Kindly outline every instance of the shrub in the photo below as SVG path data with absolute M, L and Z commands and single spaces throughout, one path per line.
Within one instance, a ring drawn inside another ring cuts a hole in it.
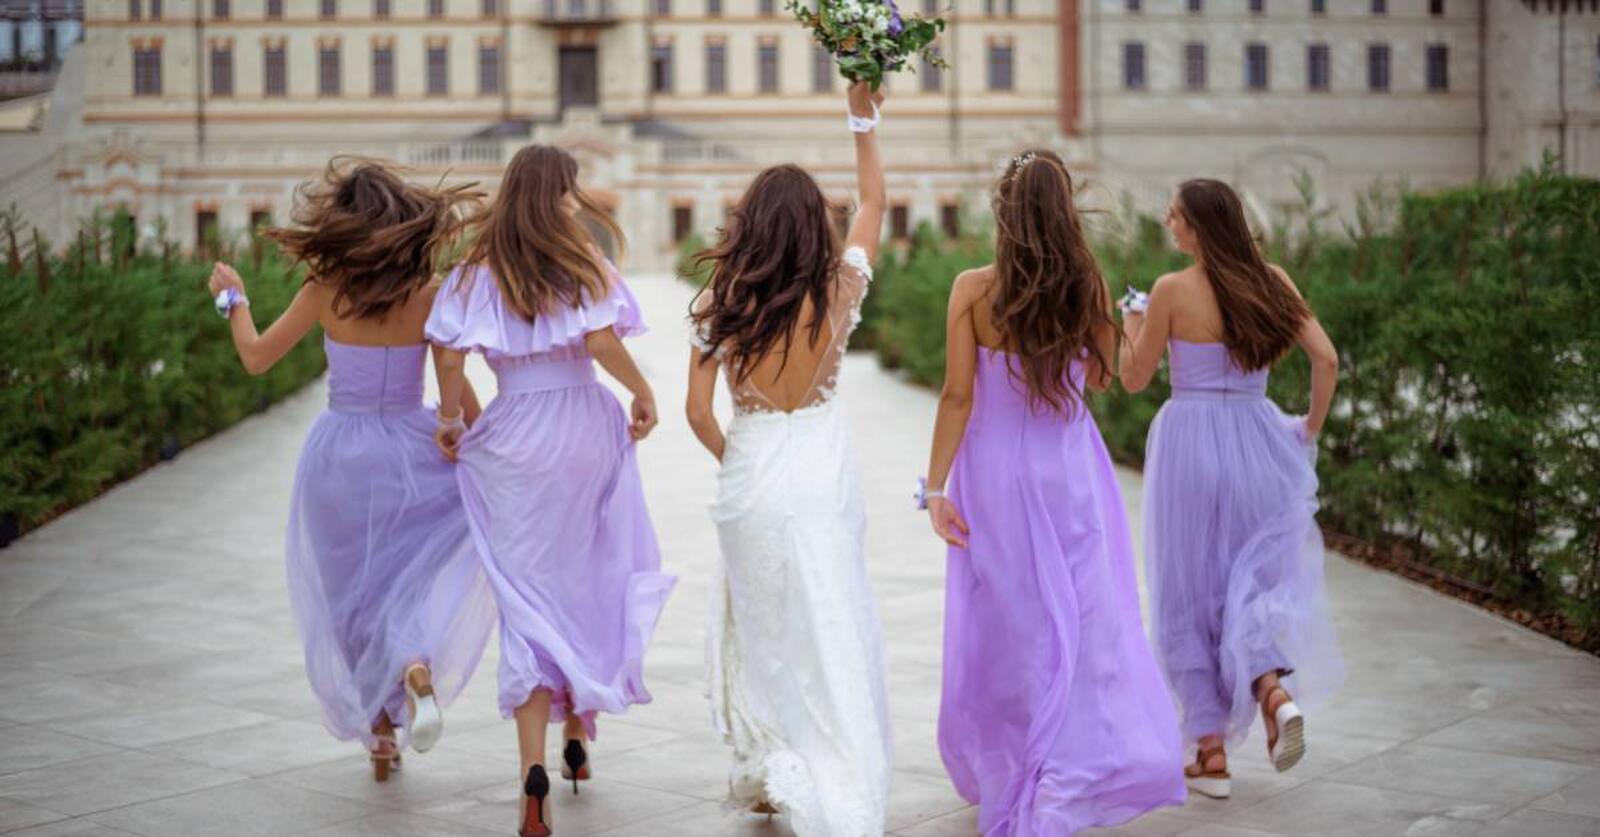
M 0 398 L 0 513 L 12 531 L 30 529 L 154 463 L 284 397 L 320 374 L 326 361 L 316 339 L 305 339 L 265 376 L 249 377 L 239 365 L 226 322 L 213 313 L 204 293 L 211 262 L 177 255 L 177 248 L 164 242 L 138 248 L 132 222 L 124 216 L 91 218 L 62 252 L 53 252 L 36 231 L 25 231 L 14 212 L 3 217 L 5 266 L 0 285 L 0 372 L 6 383 Z M 282 312 L 298 288 L 301 279 L 270 248 L 254 242 L 241 269 L 248 275 L 253 315 L 262 326 Z
M 1340 390 L 1321 442 L 1322 520 L 1333 529 L 1372 542 L 1401 545 L 1417 559 L 1535 616 L 1559 615 L 1566 623 L 1556 631 L 1582 648 L 1600 649 L 1600 377 L 1595 368 L 1600 353 L 1600 182 L 1562 176 L 1547 167 L 1504 184 L 1484 184 L 1429 195 L 1368 196 L 1354 222 L 1339 234 L 1324 233 L 1310 214 L 1293 235 L 1280 230 L 1268 240 L 1269 254 L 1290 272 L 1340 349 Z M 871 337 L 887 363 L 904 368 L 911 379 L 934 387 L 943 378 L 944 306 L 953 276 L 992 258 L 987 241 L 937 242 L 917 240 L 906 254 L 884 256 Z M 1117 295 L 1128 281 L 1147 289 L 1156 277 L 1187 262 L 1167 247 L 1159 222 L 1145 217 L 1096 243 L 1102 268 Z M 1139 465 L 1148 425 L 1167 393 L 1163 372 L 1147 393 L 1131 396 L 1117 389 L 1091 397 L 1091 407 L 1115 457 Z M 1273 370 L 1271 396 L 1292 413 L 1307 409 L 1309 372 L 1298 351 Z

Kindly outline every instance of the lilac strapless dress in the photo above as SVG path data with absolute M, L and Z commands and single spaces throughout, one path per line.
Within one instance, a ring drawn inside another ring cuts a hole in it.
M 292 494 L 287 541 L 287 579 L 291 603 L 304 643 L 307 674 L 321 706 L 325 725 L 338 739 L 360 739 L 372 746 L 371 726 L 383 711 L 399 726 L 407 721 L 401 679 L 405 667 L 418 662 L 430 665 L 438 701 L 446 705 L 462 690 L 477 664 L 495 617 L 493 601 L 471 540 L 453 466 L 441 457 L 433 441 L 435 415 L 421 403 L 426 344 L 392 347 L 354 346 L 327 339 L 329 405 L 313 424 L 300 457 Z
M 456 268 L 438 294 L 426 328 L 429 340 L 457 350 L 483 352 L 498 379 L 498 395 L 461 440 L 458 475 L 470 525 L 501 611 L 499 707 L 506 718 L 539 687 L 552 691 L 552 723 L 577 713 L 593 735 L 595 712 L 620 713 L 651 698 L 643 682 L 643 654 L 676 579 L 660 572 L 660 554 L 645 502 L 626 414 L 616 397 L 600 382 L 583 340 L 587 333 L 610 327 L 625 338 L 645 330 L 639 306 L 621 277 L 612 272 L 612 290 L 605 299 L 526 320 L 505 306 L 496 278 L 486 268 Z
M 1005 353 L 979 348 L 973 411 L 951 477 L 949 495 L 971 528 L 968 549 L 950 548 L 948 558 L 943 691 L 938 737 L 945 764 L 961 796 L 980 805 L 979 825 L 984 835 L 1067 835 L 1087 828 L 1118 825 L 1157 807 L 1181 804 L 1185 798 L 1178 729 L 1170 697 L 1146 643 L 1141 621 L 1129 529 L 1114 469 L 1092 416 L 1080 405 L 1071 418 L 1030 408 L 1024 387 L 1009 375 Z M 1081 382 L 1082 366 L 1075 364 L 1071 373 Z
M 1234 365 L 1224 344 L 1173 340 L 1169 343 L 1172 396 L 1153 421 L 1147 443 L 1144 498 L 1146 572 L 1151 604 L 1151 633 L 1159 660 L 1179 702 L 1186 746 L 1207 735 L 1222 735 L 1230 748 L 1242 743 L 1259 712 L 1251 683 L 1262 674 L 1277 672 L 1300 707 L 1314 706 L 1341 686 L 1344 670 L 1329 617 L 1323 582 L 1324 545 L 1314 515 L 1318 505 L 1314 447 L 1305 444 L 1291 419 L 1266 397 L 1268 369 L 1245 372 Z

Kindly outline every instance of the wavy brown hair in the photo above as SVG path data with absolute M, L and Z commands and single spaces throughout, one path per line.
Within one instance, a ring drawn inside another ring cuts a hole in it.
M 1198 250 L 1195 255 L 1216 298 L 1223 326 L 1223 340 L 1234 363 L 1243 370 L 1256 370 L 1272 365 L 1296 344 L 1302 325 L 1312 314 L 1307 304 L 1267 263 L 1249 229 L 1239 197 L 1226 183 L 1211 179 L 1191 179 L 1180 185 L 1177 204 L 1195 234 Z
M 307 281 L 333 288 L 332 311 L 341 318 L 381 318 L 433 278 L 441 257 L 463 229 L 466 211 L 482 197 L 475 184 L 427 188 L 406 182 L 388 163 L 358 157 L 335 157 L 319 180 L 300 185 L 291 227 L 266 229 L 262 234 L 277 243 L 286 253 L 309 268 Z
M 1009 373 L 1027 387 L 1030 401 L 1070 417 L 1083 401 L 1084 395 L 1071 373 L 1071 365 L 1086 352 L 1103 370 L 1113 368 L 1095 337 L 1099 327 L 1118 328 L 1109 310 L 1108 293 L 1095 258 L 1088 245 L 1074 200 L 1074 182 L 1061 158 L 1049 150 L 1032 150 L 1013 158 L 999 182 L 992 202 L 997 229 L 995 280 L 989 295 L 994 324 L 1010 356 L 1007 361 Z
M 463 262 L 487 267 L 494 275 L 509 307 L 530 322 L 554 306 L 575 307 L 602 299 L 610 292 L 610 277 L 598 247 L 582 216 L 587 216 L 610 233 L 621 247 L 625 236 L 607 211 L 578 185 L 578 161 L 559 147 L 531 144 L 518 151 L 506 169 L 498 192 L 487 212 L 475 222 L 476 239 Z M 569 212 L 562 201 L 569 194 L 576 203 L 579 212 Z
M 831 286 L 837 275 L 840 245 L 827 200 L 810 174 L 794 164 L 771 167 L 759 173 L 730 213 L 726 228 L 717 244 L 695 255 L 696 264 L 712 266 L 704 303 L 690 312 L 695 327 L 710 345 L 725 347 L 725 357 L 737 381 L 745 378 L 756 364 L 777 346 L 788 343 L 801 323 L 806 300 L 811 302 L 811 316 L 804 326 L 813 345 L 820 337 L 826 318 Z

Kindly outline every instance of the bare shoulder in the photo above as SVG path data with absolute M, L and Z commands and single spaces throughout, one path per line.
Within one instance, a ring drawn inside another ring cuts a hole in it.
M 987 265 L 967 270 L 957 275 L 952 285 L 951 297 L 952 303 L 959 302 L 969 305 L 987 294 L 995 281 L 996 272 L 993 265 Z
M 1191 273 L 1197 273 L 1191 269 L 1184 269 L 1163 274 L 1156 279 L 1151 289 L 1152 299 L 1157 295 L 1168 298 L 1183 295 L 1195 278 Z
M 700 290 L 694 298 L 691 304 L 691 311 L 698 313 L 704 311 L 710 307 L 712 300 L 712 292 L 710 287 L 705 287 Z
M 1280 266 L 1276 264 L 1268 263 L 1268 268 L 1273 274 L 1293 291 L 1296 295 L 1300 295 L 1299 289 L 1287 272 Z

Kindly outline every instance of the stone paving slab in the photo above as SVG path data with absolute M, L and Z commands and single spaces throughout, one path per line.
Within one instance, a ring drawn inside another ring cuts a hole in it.
M 512 726 L 495 711 L 493 644 L 478 677 L 448 714 L 447 734 L 436 751 L 407 757 L 405 769 L 384 786 L 373 783 L 360 747 L 330 740 L 318 722 L 284 593 L 282 539 L 292 469 L 303 435 L 326 395 L 319 384 L 0 551 L 0 833 L 32 835 L 486 835 L 511 833 L 516 823 L 517 769 Z M 1099 834 L 1264 837 L 1272 835 L 1600 835 L 1600 661 L 1416 585 L 1330 554 L 1328 577 L 1336 621 L 1351 670 L 1348 685 L 1331 705 L 1308 717 L 1309 757 L 1289 775 L 1272 772 L 1258 734 L 1234 760 L 1236 798 L 1225 802 L 1198 799 Z M 716 536 L 705 512 L 716 482 L 714 468 L 681 419 L 687 345 L 680 322 L 690 293 L 664 277 L 648 277 L 635 286 L 655 329 L 633 345 L 658 394 L 666 421 L 640 451 L 648 497 L 669 570 L 681 580 L 661 622 L 646 670 L 655 701 L 621 719 L 603 719 L 593 752 L 597 775 L 580 796 L 556 794 L 554 817 L 559 835 L 790 835 L 783 821 L 721 810 L 727 753 L 712 731 L 702 683 L 702 648 Z M 891 712 L 897 737 L 889 830 L 905 837 L 974 835 L 977 813 L 954 794 L 945 777 L 936 746 L 944 553 L 909 504 L 910 483 L 924 470 L 935 397 L 880 370 L 869 356 L 851 356 L 842 385 L 862 456 L 870 517 L 868 559 L 889 646 Z M 1120 473 L 1131 515 L 1139 516 L 1139 476 Z M 484 368 L 475 366 L 474 379 L 489 390 Z

